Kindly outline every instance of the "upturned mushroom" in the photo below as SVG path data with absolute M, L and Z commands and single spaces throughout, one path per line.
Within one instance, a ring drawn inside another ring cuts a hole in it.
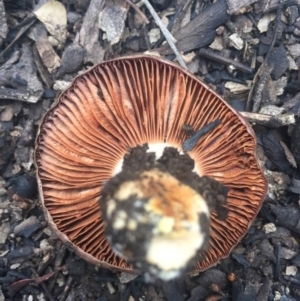
M 43 119 L 37 138 L 35 155 L 40 197 L 46 218 L 60 239 L 69 244 L 77 254 L 94 264 L 120 271 L 143 272 L 146 280 L 158 279 L 167 280 L 180 276 L 185 271 L 205 270 L 227 256 L 244 235 L 261 207 L 266 191 L 266 181 L 257 163 L 255 136 L 249 124 L 223 100 L 197 78 L 173 63 L 149 56 L 136 56 L 116 59 L 99 64 L 76 78 L 68 89 L 62 93 Z

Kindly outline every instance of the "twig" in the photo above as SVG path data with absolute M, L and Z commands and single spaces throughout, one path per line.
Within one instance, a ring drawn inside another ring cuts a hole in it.
M 176 41 L 169 31 L 162 22 L 158 15 L 151 5 L 148 0 L 142 0 L 142 1 L 148 9 L 150 13 L 153 17 L 156 23 L 159 27 L 164 35 L 168 43 L 172 49 L 179 63 L 182 67 L 187 68 L 187 67 L 178 50 L 175 44 L 177 42 Z
M 15 37 L 10 43 L 0 54 L 0 62 L 2 61 L 4 56 L 9 52 L 12 47 L 21 36 L 33 25 L 36 20 L 36 17 L 31 14 L 30 16 L 19 24 L 19 31 L 16 35 Z
M 148 19 L 145 15 L 139 8 L 136 4 L 132 3 L 133 2 L 129 0 L 125 0 L 140 16 L 143 19 L 144 23 L 148 24 L 150 23 Z
M 202 56 L 213 60 L 223 64 L 226 65 L 231 65 L 240 70 L 246 73 L 250 73 L 250 75 L 253 71 L 251 68 L 241 63 L 235 61 L 229 58 L 227 58 L 218 53 L 217 52 L 210 49 L 206 49 L 202 48 L 199 52 L 200 56 Z
M 64 301 L 65 300 L 68 293 L 71 287 L 71 284 L 73 280 L 72 276 L 69 275 L 67 279 L 65 287 L 62 293 L 59 298 L 60 301 Z
M 65 245 L 60 242 L 58 242 L 58 245 L 57 245 L 59 249 L 57 252 L 57 255 L 54 264 L 54 268 L 55 270 L 60 267 L 62 263 L 67 249 Z M 57 274 L 55 274 L 55 275 L 48 284 L 49 289 L 51 290 L 53 289 L 57 278 Z
M 252 87 L 248 95 L 246 106 L 246 111 L 250 111 L 250 107 L 252 102 L 252 98 L 257 81 L 258 83 L 259 77 L 263 74 L 265 66 L 267 63 L 268 59 L 275 44 L 276 39 L 277 39 L 280 16 L 282 9 L 280 8 L 278 8 L 276 14 L 275 22 L 274 35 L 268 52 L 262 64 L 255 75 L 253 80 Z
M 253 113 L 257 113 L 259 110 L 261 102 L 262 95 L 261 95 L 263 90 L 270 75 L 273 69 L 272 67 L 268 67 L 268 70 L 265 70 L 265 71 L 260 78 L 257 84 L 257 85 L 253 98 L 253 106 L 252 111 Z
M 51 301 L 55 301 L 55 299 L 54 297 L 49 290 L 47 285 L 42 281 L 47 280 L 47 278 L 46 278 L 42 280 L 40 279 L 43 277 L 39 277 L 39 275 L 36 270 L 32 267 L 30 268 L 35 277 L 37 278 L 36 282 L 41 285 L 46 295 L 49 299 Z M 53 275 L 55 275 L 53 274 L 58 272 L 56 271 L 54 272 L 49 274 L 49 278 Z
M 268 115 L 256 113 L 246 112 L 239 112 L 242 116 L 246 118 L 249 122 L 256 123 L 265 126 L 274 128 L 278 128 L 284 126 L 295 124 L 295 115 L 293 114 L 288 113 L 275 116 Z

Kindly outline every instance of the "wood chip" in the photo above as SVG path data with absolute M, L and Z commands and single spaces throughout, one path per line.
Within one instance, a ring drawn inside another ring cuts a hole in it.
M 0 45 L 2 44 L 1 41 L 1 39 L 5 39 L 8 32 L 8 30 L 6 18 L 5 9 L 3 1 L 4 0 L 0 0 Z
M 280 78 L 289 67 L 289 62 L 287 58 L 287 52 L 283 44 L 280 44 L 279 47 L 273 49 L 269 56 L 267 61 L 269 66 L 273 67 L 272 74 L 274 79 L 277 80 Z
M 57 48 L 62 48 L 66 42 L 67 32 L 66 28 L 67 22 L 67 14 L 65 6 L 61 2 L 55 1 L 49 1 L 41 7 L 33 12 L 36 16 L 46 27 L 48 31 L 59 43 Z
M 116 291 L 116 290 L 113 286 L 111 282 L 106 282 L 107 287 L 110 293 L 110 294 L 114 294 Z
M 11 232 L 11 230 L 10 223 L 8 222 L 2 222 L 2 224 L 0 226 L 0 244 L 4 244 L 6 241 L 6 240 Z
M 127 17 L 128 7 L 126 4 L 126 2 L 118 0 L 108 5 L 100 12 L 99 19 L 99 28 L 106 32 L 107 38 L 111 45 L 113 45 L 119 42 L 122 36 L 124 29 L 125 25 L 125 21 Z
M 72 82 L 67 81 L 57 80 L 54 85 L 53 88 L 55 90 L 62 91 L 66 89 L 71 83 Z
M 22 91 L 14 89 L 8 88 L 1 88 L 0 86 L 0 98 L 3 99 L 15 100 L 28 102 L 29 103 L 36 103 L 41 97 L 43 93 L 43 90 L 35 92 L 26 91 Z
M 245 93 L 243 92 L 248 92 L 250 90 L 250 86 L 248 85 L 240 84 L 235 82 L 229 81 L 225 83 L 225 88 L 229 89 L 231 93 L 236 94 Z
M 229 18 L 227 11 L 227 5 L 225 0 L 218 0 L 218 1 L 210 5 L 204 9 L 190 22 L 185 26 L 175 33 L 174 32 L 174 37 L 177 41 L 176 45 L 179 51 L 183 51 L 184 52 L 192 50 L 206 46 L 212 43 L 215 37 L 216 33 L 216 29 L 221 25 L 225 23 Z M 165 54 L 171 54 L 172 52 L 168 45 L 167 45 L 160 48 L 160 53 Z M 214 15 L 214 18 L 210 17 Z
M 298 70 L 298 67 L 294 59 L 289 55 L 287 55 L 287 58 L 289 62 L 289 70 Z
M 263 107 L 259 110 L 260 115 L 261 114 L 263 114 L 272 116 L 276 116 L 283 113 L 285 110 L 286 109 L 273 105 L 267 105 Z
M 263 16 L 259 21 L 257 26 L 260 32 L 260 33 L 267 32 L 268 28 L 269 30 L 269 25 L 273 20 L 274 22 L 275 17 L 275 13 L 271 12 L 272 13 L 267 13 L 263 15 Z
M 105 0 L 91 0 L 90 4 L 86 13 L 84 19 L 79 35 L 79 44 L 83 47 L 85 51 L 84 60 L 85 63 L 91 63 L 95 64 L 100 63 L 103 59 L 104 55 L 104 51 L 99 42 L 99 31 L 98 27 L 99 23 L 99 14 L 101 10 Z
M 150 44 L 154 44 L 155 43 L 160 39 L 161 33 L 161 32 L 159 28 L 154 28 L 150 30 L 148 34 Z
M 230 14 L 234 14 L 241 10 L 243 8 L 250 5 L 258 0 L 227 0 L 228 9 L 228 13 Z
M 7 99 L 16 99 L 22 101 L 33 102 L 37 102 L 41 96 L 43 92 L 43 88 L 37 76 L 37 71 L 33 59 L 32 47 L 27 44 L 23 44 L 21 51 L 21 55 L 18 63 L 14 64 L 15 60 L 19 55 L 13 56 L 13 58 L 10 62 L 3 65 L 0 69 L 0 85 L 5 88 L 0 87 L 0 98 Z M 4 86 L 10 86 L 7 88 Z M 8 68 L 6 67 L 11 66 Z
M 280 78 L 276 81 L 275 80 L 276 91 L 276 95 L 278 96 L 283 94 L 284 92 L 284 90 L 287 85 L 287 77 L 283 76 Z
M 213 42 L 213 43 L 210 44 L 209 47 L 210 48 L 214 50 L 216 50 L 220 51 L 224 49 L 223 42 L 223 40 L 221 36 L 216 36 Z
M 256 113 L 246 112 L 240 112 L 241 115 L 250 121 L 248 122 L 255 123 L 269 127 L 277 128 L 279 127 L 291 125 L 295 124 L 296 120 L 295 119 L 295 115 L 290 113 L 288 113 L 276 116 L 266 115 Z
M 292 265 L 293 266 L 287 266 L 286 268 L 286 272 L 285 270 L 286 275 L 294 276 L 296 275 L 298 270 L 297 267 Z
M 137 277 L 138 277 L 138 275 L 124 272 L 121 272 L 119 276 L 118 274 L 118 277 L 121 283 L 128 283 Z
M 238 50 L 242 50 L 244 46 L 244 42 L 237 33 L 235 33 L 229 36 L 229 39 L 230 43 L 229 41 L 230 46 L 231 46 Z
M 275 232 L 276 231 L 276 227 L 275 224 L 271 223 L 267 223 L 269 224 L 265 224 L 263 227 L 263 229 L 264 233 L 268 234 L 269 233 Z
M 36 24 L 32 29 L 30 33 L 29 32 L 29 37 L 35 41 L 36 43 L 36 48 L 41 58 L 44 65 L 48 70 L 51 73 L 57 70 L 57 69 L 60 65 L 61 61 L 59 57 L 54 50 L 48 39 L 47 33 L 45 27 L 41 24 Z
M 0 116 L 0 120 L 3 121 L 10 121 L 12 118 L 14 114 L 13 105 L 9 105 L 5 106 L 5 107 L 3 111 L 1 111 Z
M 84 51 L 82 47 L 76 42 L 73 42 L 72 44 L 66 47 L 64 52 L 63 53 L 61 61 L 61 65 L 56 75 L 56 79 L 68 73 L 71 73 L 76 72 L 81 68 L 84 56 Z
M 285 155 L 290 164 L 295 168 L 297 168 L 297 164 L 295 159 L 293 155 L 286 144 L 282 141 L 280 141 L 280 143 L 284 150 Z
M 291 56 L 296 59 L 300 56 L 300 44 L 298 43 L 291 45 L 286 45 L 287 48 Z

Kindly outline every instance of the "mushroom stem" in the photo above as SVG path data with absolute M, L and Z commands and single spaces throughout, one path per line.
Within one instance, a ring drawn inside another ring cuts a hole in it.
M 106 226 L 106 236 L 115 253 L 129 262 L 136 268 L 144 273 L 146 282 L 159 278 L 166 281 L 179 276 L 195 261 L 199 251 L 204 251 L 208 245 L 210 228 L 210 219 L 211 211 L 217 209 L 219 201 L 223 206 L 226 201 L 227 190 L 220 184 L 206 177 L 201 178 L 192 172 L 193 162 L 186 154 L 182 155 L 174 148 L 166 148 L 161 158 L 156 160 L 154 154 L 146 152 L 146 147 L 136 147 L 124 160 L 122 171 L 114 177 L 105 185 L 100 202 L 103 216 Z M 142 162 L 137 163 L 138 170 L 133 169 L 133 161 L 138 158 Z M 221 198 L 217 198 L 215 183 L 220 188 Z

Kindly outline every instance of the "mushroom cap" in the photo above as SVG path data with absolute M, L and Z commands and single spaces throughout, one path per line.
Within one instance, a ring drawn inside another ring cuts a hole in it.
M 199 260 L 195 269 L 202 271 L 217 263 L 220 259 L 228 256 L 231 250 L 246 233 L 262 204 L 267 188 L 267 183 L 257 162 L 256 155 L 256 142 L 254 133 L 249 123 L 215 93 L 192 74 L 173 63 L 151 56 L 135 56 L 116 59 L 101 63 L 75 78 L 71 86 L 62 93 L 42 121 L 37 138 L 35 156 L 40 199 L 47 220 L 59 238 L 70 246 L 79 256 L 92 263 L 120 271 L 135 272 L 125 261 L 113 253 L 104 235 L 104 227 L 98 202 L 103 184 L 114 175 L 122 159 L 129 148 L 145 144 L 165 144 L 181 149 L 182 142 L 187 138 L 183 130 L 185 124 L 196 130 L 219 118 L 222 123 L 200 139 L 192 151 L 188 153 L 195 162 L 196 172 L 201 176 L 208 176 L 222 183 L 229 188 L 228 197 L 228 215 L 225 221 L 219 220 L 213 211 L 211 218 L 211 234 L 208 251 L 199 255 Z

